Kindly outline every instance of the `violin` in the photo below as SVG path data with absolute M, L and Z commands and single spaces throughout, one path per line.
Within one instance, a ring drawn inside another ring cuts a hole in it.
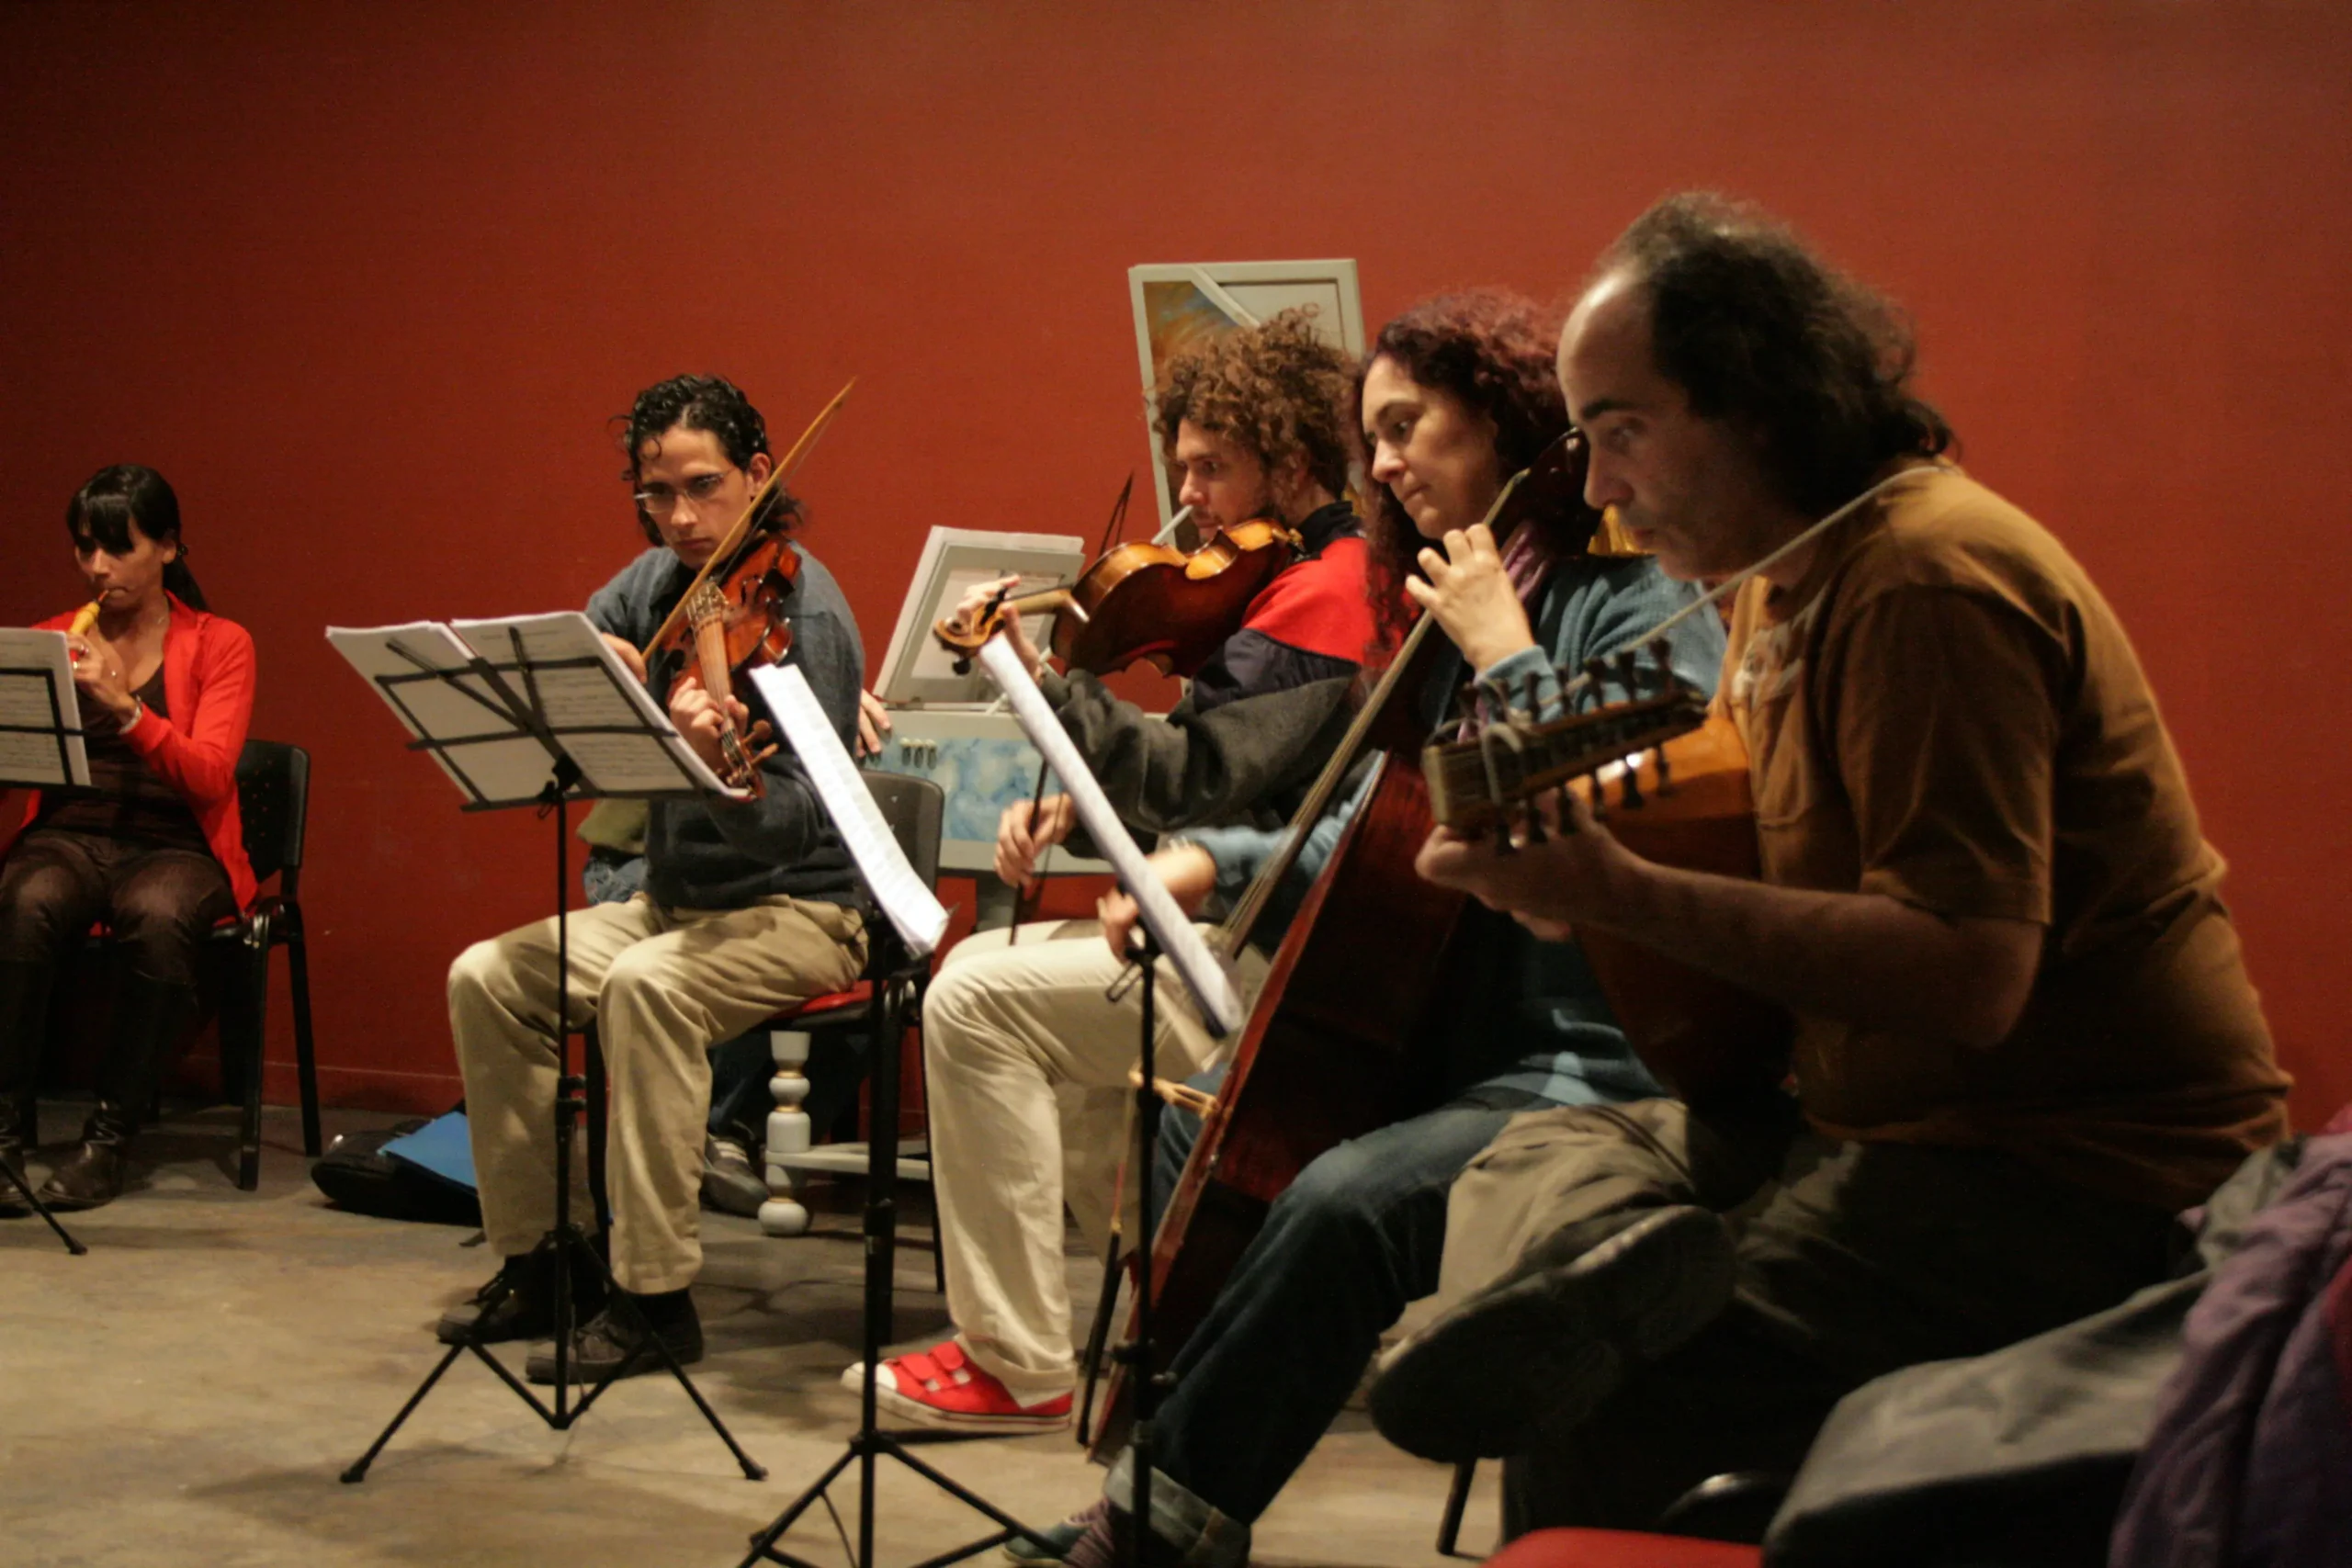
M 783 661 L 792 647 L 793 633 L 784 609 L 798 576 L 799 558 L 779 529 L 790 508 L 778 505 L 743 545 L 723 574 L 707 577 L 683 599 L 681 630 L 646 652 L 689 643 L 692 657 L 673 680 L 666 700 L 673 704 L 688 679 L 698 680 L 719 705 L 721 780 L 757 797 L 764 793 L 759 764 L 776 750 L 767 720 L 756 720 L 746 733 L 739 733 L 729 716 L 732 671 Z
M 801 563 L 783 530 L 797 510 L 788 500 L 770 504 L 845 402 L 854 378 L 820 413 L 750 498 L 743 512 L 641 652 L 648 661 L 662 653 L 683 656 L 684 664 L 672 682 L 665 699 L 673 704 L 688 679 L 698 680 L 718 705 L 722 781 L 758 798 L 765 789 L 758 765 L 778 750 L 766 719 L 739 732 L 729 715 L 734 672 L 784 660 L 793 644 L 786 611 Z
M 1129 542 L 1111 548 L 1068 585 L 1014 597 L 1001 594 L 967 624 L 959 618 L 943 619 L 933 628 L 940 642 L 958 654 L 959 673 L 1006 619 L 1050 609 L 1055 615 L 1048 649 L 1069 668 L 1107 676 L 1138 662 L 1150 662 L 1165 674 L 1189 678 L 1209 660 L 1240 624 L 1250 604 L 1305 548 L 1299 534 L 1276 521 L 1260 518 L 1220 532 L 1190 554 L 1155 542 Z

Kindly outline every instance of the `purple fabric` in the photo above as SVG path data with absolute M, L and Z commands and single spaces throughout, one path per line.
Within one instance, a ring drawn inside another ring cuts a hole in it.
M 2110 1548 L 2109 1568 L 2235 1568 L 2240 1565 L 2352 1564 L 2352 1420 L 2328 1306 L 2342 1310 L 2347 1298 L 2329 1286 L 2352 1269 L 2352 1131 L 2310 1139 L 2292 1181 L 2247 1227 L 2241 1247 L 2216 1274 L 2187 1321 L 2183 1359 L 2161 1397 L 2154 1428 L 2130 1484 Z

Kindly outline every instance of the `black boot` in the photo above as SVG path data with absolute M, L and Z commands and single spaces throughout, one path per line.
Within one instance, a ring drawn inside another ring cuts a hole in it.
M 463 1343 L 469 1330 L 480 1344 L 545 1339 L 554 1334 L 557 1247 L 551 1237 L 539 1243 L 531 1253 L 503 1259 L 500 1270 L 468 1300 L 446 1311 L 436 1324 L 436 1337 L 446 1344 Z M 604 1308 L 605 1293 L 603 1272 L 594 1258 L 575 1252 L 570 1255 L 574 1322 L 582 1322 Z
M 67 1212 L 99 1207 L 120 1195 L 128 1165 L 128 1150 L 137 1130 L 137 1112 L 130 1108 L 102 1099 L 86 1121 L 80 1147 L 55 1169 L 39 1193 L 43 1202 L 53 1210 Z
M 49 964 L 17 961 L 0 962 L 0 1158 L 21 1182 L 25 1176 L 25 1153 L 34 1145 L 37 1136 L 32 1122 L 35 1077 L 46 1028 L 48 1002 L 53 972 Z M 0 1179 L 0 1213 L 25 1213 L 15 1187 Z
M 192 987 L 153 978 L 133 971 L 126 974 L 116 996 L 107 1050 L 99 1072 L 98 1102 L 85 1126 L 81 1148 L 53 1173 L 40 1194 L 52 1209 L 75 1210 L 97 1207 L 119 1196 L 127 1171 L 129 1150 L 145 1108 L 151 1103 L 164 1053 L 173 1045 L 196 1000 Z
M 650 1295 L 623 1292 L 623 1299 L 608 1301 L 603 1311 L 582 1322 L 572 1337 L 566 1370 L 570 1381 L 582 1383 L 663 1370 L 663 1364 L 651 1341 L 658 1337 L 680 1366 L 700 1361 L 706 1350 L 698 1315 L 687 1289 Z M 533 1382 L 552 1384 L 557 1380 L 553 1342 L 529 1352 L 526 1372 Z

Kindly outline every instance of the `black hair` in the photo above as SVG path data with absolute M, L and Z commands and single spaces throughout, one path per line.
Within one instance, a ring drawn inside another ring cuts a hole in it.
M 634 491 L 639 483 L 641 447 L 679 425 L 716 435 L 731 464 L 746 468 L 756 455 L 772 454 L 763 418 L 737 385 L 719 376 L 680 375 L 639 392 L 628 414 L 616 417 L 628 465 L 621 475 Z M 787 534 L 806 520 L 804 506 L 778 485 L 763 506 L 760 525 Z M 639 506 L 637 518 L 650 543 L 664 543 L 657 525 Z
M 206 612 L 209 607 L 187 564 L 188 547 L 183 536 L 179 507 L 175 491 L 160 473 L 141 464 L 117 464 L 101 468 L 77 491 L 68 505 L 65 525 L 78 548 L 100 547 L 118 555 L 132 549 L 131 528 L 153 542 L 177 546 L 177 557 L 164 568 L 163 583 L 167 591 L 192 608 Z
M 1910 324 L 1896 305 L 1815 256 L 1794 231 L 1750 205 L 1709 193 L 1680 193 L 1660 200 L 1634 222 L 1601 258 L 1599 273 L 1623 272 L 1643 292 L 1651 312 L 1652 350 L 1658 371 L 1685 389 L 1695 414 L 1742 424 L 1758 440 L 1758 458 L 1785 502 L 1805 513 L 1822 514 L 1856 495 L 1890 460 L 1939 455 L 1954 446 L 1954 434 L 1939 412 L 1908 389 L 1917 355 Z

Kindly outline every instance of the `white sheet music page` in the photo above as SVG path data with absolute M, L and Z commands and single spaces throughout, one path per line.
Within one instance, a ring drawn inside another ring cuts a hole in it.
M 1120 883 L 1137 902 L 1142 920 L 1193 996 L 1203 1019 L 1214 1033 L 1224 1034 L 1239 1027 L 1247 1016 L 1227 960 L 1213 952 L 1154 873 L 1016 653 L 1001 632 L 981 648 L 979 660 L 1010 699 L 1016 718 L 1072 796 L 1080 821 L 1113 866 Z
M 786 741 L 798 757 L 875 897 L 914 957 L 926 956 L 936 948 L 948 924 L 948 914 L 908 859 L 801 671 L 794 666 L 752 669 L 751 675 Z
M 327 627 L 326 638 L 390 707 L 413 739 L 443 743 L 429 753 L 459 791 L 474 801 L 488 804 L 516 804 L 536 799 L 549 780 L 551 762 L 542 744 L 513 721 L 492 689 L 478 675 L 459 674 L 449 681 L 432 672 L 465 670 L 473 655 L 447 626 L 432 621 L 368 628 Z
M 536 694 L 540 712 L 596 793 L 612 795 L 671 794 L 691 787 L 740 799 L 746 794 L 729 789 L 698 756 L 583 613 L 570 611 L 526 616 L 451 621 L 451 631 L 503 674 L 519 697 Z M 516 649 L 517 638 L 530 674 L 524 679 Z
M 10 627 L 0 629 L 0 786 L 87 787 L 91 783 L 80 727 L 79 704 L 65 633 Z M 58 730 L 66 728 L 62 755 Z

